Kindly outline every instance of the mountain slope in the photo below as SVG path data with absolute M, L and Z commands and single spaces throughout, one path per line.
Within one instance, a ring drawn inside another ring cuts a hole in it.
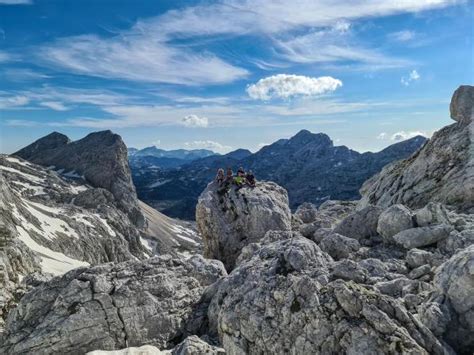
M 474 212 L 474 123 L 472 109 L 474 105 L 474 86 L 461 86 L 453 95 L 450 106 L 451 118 L 457 122 L 436 132 L 427 144 L 414 155 L 407 159 L 386 167 L 378 174 L 366 182 L 361 189 L 362 198 L 361 205 L 373 204 L 385 207 L 399 203 L 415 208 L 425 205 L 429 201 L 433 201 L 456 206 L 457 210 Z
M 138 195 L 144 201 L 168 215 L 185 219 L 194 219 L 194 207 L 199 195 L 214 177 L 218 168 L 232 167 L 235 171 L 239 166 L 253 170 L 258 179 L 274 181 L 288 190 L 292 210 L 304 202 L 311 202 L 318 205 L 329 199 L 340 199 L 351 200 L 360 198 L 358 190 L 366 179 L 378 172 L 388 163 L 408 157 L 427 140 L 420 136 L 393 145 L 379 152 L 361 154 L 344 146 L 334 146 L 330 138 L 323 133 L 315 134 L 303 129 L 291 139 L 281 139 L 253 154 L 243 149 L 220 156 L 213 156 L 197 160 L 175 169 L 150 169 L 146 167 L 138 168 L 132 166 L 132 174 Z
M 139 227 L 143 226 L 144 219 L 139 209 L 135 188 L 132 182 L 127 156 L 127 149 L 120 136 L 109 131 L 93 132 L 80 140 L 72 142 L 65 136 L 59 133 L 55 132 L 42 138 L 13 154 L 31 162 L 56 169 L 71 176 L 82 177 L 90 184 L 95 187 L 101 187 L 111 192 L 119 203 L 121 209 L 129 216 L 133 223 Z

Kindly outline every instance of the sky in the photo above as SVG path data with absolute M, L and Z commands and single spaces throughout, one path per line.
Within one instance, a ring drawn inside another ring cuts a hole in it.
M 154 145 L 163 149 L 188 148 L 207 148 L 222 154 L 241 147 L 254 151 L 281 138 L 289 138 L 302 129 L 329 134 L 335 145 L 344 145 L 359 151 L 377 151 L 398 141 L 420 134 L 428 136 L 442 127 L 453 122 L 449 117 L 449 101 L 454 90 L 461 84 L 474 84 L 474 2 L 465 0 L 292 0 L 225 0 L 221 1 L 143 0 L 0 0 L 0 152 L 11 153 L 53 131 L 61 132 L 76 140 L 91 132 L 108 129 L 121 135 L 128 146 L 140 148 Z

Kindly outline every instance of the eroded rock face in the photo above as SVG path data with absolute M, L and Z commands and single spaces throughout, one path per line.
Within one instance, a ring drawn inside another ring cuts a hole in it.
M 203 238 L 204 250 L 204 256 L 208 258 L 214 258 L 222 261 L 228 270 L 232 269 L 243 247 L 251 243 L 256 242 L 263 238 L 266 232 L 272 230 L 291 230 L 291 217 L 286 190 L 272 182 L 258 182 L 255 188 L 245 187 L 237 191 L 233 186 L 225 196 L 218 193 L 219 185 L 212 182 L 201 195 L 196 210 L 196 220 L 198 229 Z
M 111 350 L 151 343 L 162 349 L 173 347 L 188 335 L 199 331 L 203 322 L 199 304 L 207 286 L 211 285 L 226 273 L 222 263 L 214 260 L 210 261 L 197 256 L 184 260 L 163 256 L 149 259 L 142 262 L 128 262 L 116 264 L 106 264 L 87 269 L 77 269 L 43 284 L 24 296 L 15 310 L 9 314 L 6 326 L 5 341 L 0 347 L 1 353 L 31 353 L 40 354 L 63 353 L 80 354 L 97 349 Z
M 82 139 L 72 142 L 65 136 L 56 132 L 42 138 L 13 154 L 31 162 L 48 167 L 53 167 L 75 176 L 83 176 L 85 180 L 93 186 L 104 188 L 112 193 L 123 210 L 138 227 L 144 226 L 145 220 L 139 209 L 135 188 L 132 182 L 130 169 L 128 164 L 127 149 L 120 136 L 109 131 L 90 133 Z
M 419 309 L 420 318 L 432 331 L 441 336 L 460 354 L 472 354 L 474 350 L 474 339 L 471 334 L 474 334 L 474 246 L 471 246 L 466 249 L 459 252 L 441 266 L 435 274 L 434 283 L 436 287 L 436 291 L 428 302 L 422 304 Z
M 454 93 L 451 103 L 451 116 L 457 122 L 438 131 L 432 137 L 421 149 L 409 158 L 387 166 L 378 174 L 366 181 L 360 190 L 362 197 L 360 205 L 373 204 L 384 207 L 388 207 L 394 204 L 403 204 L 411 208 L 422 208 L 429 202 L 437 202 L 447 205 L 455 206 L 458 211 L 474 212 L 474 160 L 473 156 L 474 134 L 474 128 L 472 118 L 472 108 L 474 104 L 474 86 L 462 86 Z
M 286 354 L 332 354 L 336 353 L 359 354 L 400 353 L 438 354 L 449 353 L 449 347 L 443 346 L 427 328 L 415 320 L 402 304 L 391 297 L 379 293 L 376 288 L 351 281 L 345 281 L 338 277 L 330 281 L 329 268 L 333 263 L 332 259 L 315 244 L 299 235 L 275 241 L 265 238 L 254 252 L 241 262 L 221 284 L 211 303 L 209 310 L 210 324 L 217 332 L 224 348 L 230 354 Z

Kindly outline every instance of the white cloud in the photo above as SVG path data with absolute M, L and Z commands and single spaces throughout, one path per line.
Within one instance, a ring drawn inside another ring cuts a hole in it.
M 12 60 L 12 56 L 9 54 L 3 51 L 0 51 L 0 63 L 7 62 L 11 60 Z
M 409 60 L 388 57 L 373 49 L 365 48 L 359 44 L 352 44 L 353 38 L 348 32 L 349 28 L 342 30 L 336 26 L 335 28 L 319 30 L 302 35 L 283 39 L 279 38 L 274 38 L 275 50 L 284 58 L 292 62 L 299 63 L 323 63 L 338 62 L 361 63 L 370 64 L 371 70 L 402 67 L 412 64 Z
M 29 5 L 33 3 L 32 0 L 0 0 L 0 5 Z
M 74 72 L 98 77 L 113 78 L 145 82 L 157 82 L 188 85 L 215 84 L 227 83 L 245 77 L 248 72 L 244 69 L 236 67 L 209 53 L 197 53 L 182 47 L 175 47 L 165 42 L 160 42 L 149 32 L 143 33 L 125 33 L 110 39 L 105 39 L 92 35 L 87 35 L 65 38 L 57 41 L 40 49 L 39 53 L 43 61 L 68 69 Z
M 151 143 L 155 146 L 159 146 L 161 143 L 161 139 L 160 141 L 159 139 L 154 141 Z
M 185 147 L 191 149 L 209 149 L 218 152 L 226 152 L 232 149 L 232 147 L 210 140 L 195 140 L 197 141 L 185 142 L 184 145 Z
M 3 76 L 10 81 L 20 82 L 25 81 L 35 80 L 39 80 L 51 78 L 50 76 L 34 71 L 30 69 L 22 68 L 8 68 L 3 71 Z M 1 52 L 0 55 L 0 63 L 1 61 Z
M 279 74 L 261 79 L 255 84 L 248 86 L 246 90 L 249 96 L 254 99 L 266 100 L 277 97 L 280 98 L 287 98 L 298 95 L 309 96 L 318 95 L 334 91 L 343 84 L 340 80 L 328 76 L 316 78 L 296 75 Z
M 418 131 L 400 131 L 395 133 L 389 138 L 393 141 L 400 141 L 415 137 L 420 135 L 426 137 L 428 137 L 428 134 L 424 132 Z
M 400 42 L 407 42 L 412 40 L 416 38 L 414 37 L 417 37 L 416 32 L 409 30 L 404 30 L 400 31 L 391 33 L 388 35 L 389 39 Z
M 18 96 L 2 97 L 0 97 L 0 108 L 5 109 L 17 107 L 27 105 L 30 101 L 29 97 L 19 95 Z
M 388 134 L 385 132 L 381 132 L 377 137 L 378 140 L 384 140 L 388 138 Z
M 68 110 L 68 107 L 64 106 L 61 102 L 51 101 L 44 101 L 46 102 L 41 102 L 40 105 L 51 109 L 57 111 L 64 111 Z
M 312 0 L 224 0 L 218 3 L 186 7 L 169 11 L 161 15 L 141 20 L 129 29 L 108 37 L 89 35 L 66 37 L 39 48 L 38 53 L 42 62 L 77 73 L 99 77 L 146 82 L 191 85 L 222 84 L 245 78 L 248 71 L 208 51 L 204 51 L 192 42 L 188 45 L 177 44 L 176 40 L 213 37 L 217 39 L 221 36 L 263 35 L 270 39 L 270 43 L 287 61 L 306 62 L 335 61 L 347 60 L 368 63 L 372 69 L 407 65 L 406 61 L 387 57 L 375 50 L 362 46 L 349 37 L 343 41 L 328 42 L 324 37 L 341 38 L 350 28 L 349 22 L 365 18 L 378 17 L 404 13 L 411 13 L 449 6 L 465 0 L 413 0 L 391 1 L 369 0 L 359 1 L 325 0 L 316 1 Z M 304 35 L 300 39 L 288 40 L 286 36 L 295 31 Z M 254 61 L 260 65 L 273 62 L 260 58 Z M 305 37 L 308 31 L 314 32 Z
M 417 81 L 421 78 L 421 77 L 417 71 L 416 70 L 412 70 L 406 78 L 404 75 L 401 79 L 401 83 L 406 86 L 409 86 L 412 82 Z
M 208 125 L 208 121 L 207 117 L 200 117 L 196 115 L 192 114 L 191 115 L 187 115 L 181 119 L 181 124 L 188 127 L 207 127 Z

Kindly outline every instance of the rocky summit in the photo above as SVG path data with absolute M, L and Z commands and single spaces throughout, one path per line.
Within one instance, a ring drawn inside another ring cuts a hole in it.
M 0 226 L 2 266 L 1 282 L 8 287 L 1 297 L 4 327 L 0 334 L 0 352 L 7 354 L 188 354 L 454 354 L 473 354 L 474 348 L 474 217 L 468 192 L 470 157 L 468 112 L 472 112 L 471 87 L 462 87 L 454 94 L 451 109 L 457 123 L 441 130 L 411 158 L 384 168 L 377 177 L 368 181 L 362 201 L 328 200 L 321 204 L 304 203 L 291 215 L 287 191 L 272 181 L 257 181 L 256 187 L 228 185 L 211 182 L 201 194 L 196 210 L 197 227 L 203 239 L 203 256 L 199 248 L 178 252 L 146 248 L 142 234 L 125 233 L 115 220 L 129 217 L 113 203 L 115 196 L 107 190 L 69 182 L 56 172 L 13 157 L 5 157 L 1 169 L 3 175 Z M 57 266 L 60 261 L 70 270 L 53 276 L 44 272 L 44 267 Z M 90 252 L 89 241 L 96 243 L 97 254 Z M 79 247 L 71 252 L 72 241 Z M 138 229 L 129 221 L 126 227 Z M 84 228 L 90 233 L 78 234 Z
M 263 238 L 266 232 L 270 230 L 291 230 L 291 215 L 288 205 L 288 197 L 286 191 L 281 187 L 271 182 L 259 182 L 256 187 L 231 188 L 226 194 L 219 193 L 219 185 L 213 181 L 201 195 L 196 210 L 196 217 L 198 230 L 203 238 L 203 249 L 205 257 L 221 260 L 228 270 L 232 270 L 241 250 L 247 245 L 258 241 Z

